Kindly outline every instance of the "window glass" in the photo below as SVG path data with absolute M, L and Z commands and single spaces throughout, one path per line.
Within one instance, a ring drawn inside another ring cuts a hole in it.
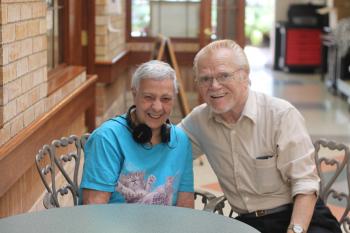
M 63 51 L 62 38 L 62 34 L 60 30 L 60 21 L 63 7 L 60 5 L 58 0 L 46 0 L 48 8 L 47 13 L 47 35 L 48 39 L 47 58 L 47 62 L 48 70 L 50 70 L 57 67 L 57 66 L 63 62 Z
M 218 5 L 217 0 L 212 0 L 211 3 L 211 38 L 212 40 L 216 40 L 217 38 L 217 10 L 218 12 L 217 5 Z
M 132 0 L 131 13 L 131 37 L 152 37 L 161 34 L 168 37 L 187 38 L 197 38 L 198 36 L 200 24 L 200 0 Z

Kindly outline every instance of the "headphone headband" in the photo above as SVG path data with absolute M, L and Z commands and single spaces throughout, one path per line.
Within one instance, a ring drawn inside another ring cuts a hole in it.
M 142 123 L 135 125 L 133 121 L 131 116 L 132 110 L 136 108 L 136 105 L 133 105 L 128 109 L 127 114 L 127 118 L 126 120 L 128 125 L 131 129 L 131 132 L 134 140 L 139 143 L 143 144 L 151 142 L 152 136 L 152 129 L 148 126 L 146 124 Z M 171 124 L 169 119 L 167 119 L 165 125 L 164 123 L 161 127 L 161 141 L 164 143 L 169 143 L 171 139 Z

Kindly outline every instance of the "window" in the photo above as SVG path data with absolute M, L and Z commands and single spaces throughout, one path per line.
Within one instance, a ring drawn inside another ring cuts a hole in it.
M 63 7 L 60 0 L 46 0 L 48 6 L 47 15 L 47 35 L 48 39 L 47 58 L 47 66 L 49 71 L 53 69 L 58 67 L 63 61 L 63 33 L 62 29 L 63 29 L 62 23 Z
M 217 39 L 217 28 L 218 8 L 218 4 L 217 0 L 212 0 L 211 3 L 211 39 L 213 40 Z
M 154 37 L 160 34 L 168 37 L 179 38 L 198 38 L 198 36 L 200 25 L 200 0 L 131 0 L 127 2 L 131 5 L 130 10 L 131 11 L 130 18 L 131 23 L 129 36 L 133 38 Z
M 132 11 L 131 26 L 132 24 L 131 36 L 135 37 L 139 37 L 144 36 L 142 37 L 148 36 L 149 32 L 150 16 L 150 6 L 149 1 L 145 0 L 132 0 L 132 5 L 131 7 Z

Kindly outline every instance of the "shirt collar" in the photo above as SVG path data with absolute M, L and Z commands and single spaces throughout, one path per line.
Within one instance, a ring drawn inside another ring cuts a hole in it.
M 242 114 L 239 120 L 237 121 L 239 121 L 244 117 L 246 117 L 250 119 L 255 125 L 257 121 L 257 105 L 256 96 L 254 93 L 254 91 L 249 90 L 248 95 L 248 97 L 244 108 L 242 112 Z M 208 109 L 209 109 L 208 116 L 208 121 L 210 120 L 214 120 L 221 123 L 227 124 L 219 115 L 214 112 L 213 111 L 211 107 L 207 105 Z
M 257 120 L 257 97 L 254 92 L 255 91 L 249 90 L 248 97 L 244 108 L 242 112 L 242 116 L 249 117 L 247 118 L 251 119 L 254 124 L 256 124 Z

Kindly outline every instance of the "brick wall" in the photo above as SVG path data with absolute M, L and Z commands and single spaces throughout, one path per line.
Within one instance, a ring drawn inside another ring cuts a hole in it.
M 37 170 L 35 165 L 28 169 L 25 173 L 6 193 L 4 196 L 0 197 L 0 218 L 27 212 L 43 210 L 44 208 L 42 203 L 44 194 L 45 194 L 44 187 L 40 179 L 39 174 Z M 78 117 L 68 126 L 66 126 L 65 131 L 62 135 L 69 135 L 73 132 L 77 135 L 82 135 L 86 130 L 82 127 L 85 123 L 84 114 L 80 114 L 82 115 Z M 56 182 L 61 184 L 64 179 L 61 174 L 56 176 Z M 67 205 L 71 206 L 72 198 L 66 201 Z M 71 172 L 72 170 L 71 168 L 66 171 Z
M 46 100 L 45 109 L 47 111 L 51 109 L 60 102 L 63 98 L 67 96 L 75 90 L 83 83 L 86 81 L 86 72 L 84 71 L 59 89 L 48 96 Z M 69 135 L 64 135 L 67 136 Z
M 70 126 L 66 128 L 64 135 L 68 136 L 72 134 L 72 132 L 76 132 L 76 135 L 81 135 L 86 131 L 80 126 L 85 124 L 84 114 L 75 119 Z M 28 212 L 32 212 L 44 210 L 45 208 L 43 205 L 43 198 L 47 192 L 45 190 L 38 199 L 34 202 L 33 201 L 27 206 Z M 71 194 L 68 194 L 63 197 L 60 195 L 58 195 L 60 203 L 60 206 L 64 207 L 69 206 L 73 206 L 73 202 Z M 68 184 L 60 172 L 55 176 L 56 187 L 62 187 Z M 73 175 L 74 169 L 74 160 L 73 160 L 65 165 L 65 169 L 67 173 Z M 80 162 L 80 166 L 78 178 L 80 184 L 80 182 L 82 173 L 82 169 L 84 161 L 84 156 L 82 156 Z M 34 167 L 27 172 L 32 176 L 36 177 L 39 179 L 37 170 Z M 75 148 L 71 146 L 68 150 L 59 150 L 57 151 L 60 155 L 64 153 L 70 152 Z M 37 190 L 43 190 L 43 185 L 36 185 Z M 19 185 L 20 184 L 25 181 L 19 181 Z M 1 217 L 1 210 L 0 215 Z
M 71 93 L 81 85 L 86 79 L 86 75 L 85 71 L 81 73 L 56 91 L 48 95 L 47 54 L 47 34 L 46 18 L 47 6 L 45 0 L 0 0 L 0 146 L 2 146 L 22 130 L 39 118 L 45 113 L 55 106 L 65 97 Z M 4 195 L 0 197 L 0 218 L 6 216 L 25 212 L 30 209 L 34 210 L 33 203 L 41 203 L 38 192 L 44 189 L 34 164 L 24 174 Z M 73 133 L 80 135 L 86 132 L 84 112 L 80 117 L 65 126 L 65 137 Z M 58 176 L 57 181 L 63 180 L 61 176 Z
M 125 18 L 126 20 L 125 7 L 126 1 L 122 0 L 113 2 L 109 0 L 96 0 L 96 26 L 95 30 L 96 58 L 96 62 L 112 62 L 113 58 L 114 58 L 126 50 L 125 35 Z M 99 83 L 96 88 L 96 114 L 97 116 L 96 121 L 97 125 L 109 118 L 125 111 L 125 97 L 127 88 L 126 83 L 129 78 L 128 71 L 119 75 L 119 77 L 115 78 L 113 83 L 105 84 L 107 83 Z M 111 63 L 111 67 L 115 65 Z
M 127 107 L 126 102 L 126 95 L 129 88 L 128 81 L 130 74 L 126 72 L 122 75 L 114 83 L 110 84 L 99 83 L 96 87 L 96 102 L 98 103 L 96 107 L 96 124 L 99 125 L 104 121 L 116 115 L 124 113 Z
M 110 61 L 121 52 L 125 50 L 126 47 L 125 42 L 125 0 L 117 1 L 113 4 L 108 0 L 96 0 L 96 28 L 95 32 L 96 54 L 96 61 Z
M 47 94 L 47 70 L 46 65 L 47 61 L 46 16 L 46 3 L 42 0 L 2 0 L 0 4 L 1 11 L 0 24 L 0 146 L 2 145 L 45 112 L 45 98 Z

